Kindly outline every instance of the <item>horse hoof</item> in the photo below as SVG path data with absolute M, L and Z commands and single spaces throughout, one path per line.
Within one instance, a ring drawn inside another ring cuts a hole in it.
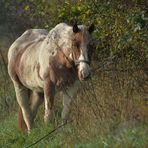
M 27 133 L 29 136 L 31 132 L 31 130 L 28 130 Z
M 50 119 L 49 116 L 44 116 L 44 120 L 45 124 L 48 124 Z

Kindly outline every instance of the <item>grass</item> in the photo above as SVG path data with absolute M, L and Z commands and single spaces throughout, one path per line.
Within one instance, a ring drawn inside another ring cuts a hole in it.
M 39 139 L 44 135 L 48 133 L 53 128 L 51 124 L 49 127 L 48 127 L 42 124 L 44 123 L 40 122 L 40 124 L 37 124 L 35 128 L 32 130 L 31 134 L 23 133 L 18 130 L 17 125 L 17 118 L 15 114 L 11 115 L 13 116 L 10 116 L 2 122 L 0 124 L 0 147 L 3 148 L 11 148 L 26 147 L 33 143 L 34 142 L 38 139 Z M 60 134 L 58 134 L 58 138 L 56 135 L 56 138 L 52 137 L 51 136 L 51 140 L 49 137 L 45 139 L 35 146 L 36 147 L 44 146 L 48 146 L 50 144 L 51 147 L 55 147 L 59 145 L 59 136 L 61 140 Z
M 67 125 L 63 128 L 59 129 L 52 134 L 48 137 L 42 140 L 37 144 L 32 147 L 38 148 L 42 147 L 53 148 L 62 148 L 60 147 L 69 148 L 123 148 L 146 148 L 148 145 L 148 136 L 147 138 L 148 131 L 147 124 L 142 122 L 134 123 L 129 122 L 131 121 L 127 121 L 127 122 L 119 124 L 116 128 L 112 129 L 105 129 L 103 128 L 110 127 L 111 126 L 109 122 L 106 122 L 106 125 L 96 125 L 96 129 L 93 129 L 94 127 L 87 129 L 87 135 L 84 131 L 85 127 L 79 130 L 80 126 L 76 126 L 75 123 L 74 123 Z M 38 116 L 35 123 L 35 127 L 31 132 L 29 135 L 25 133 L 20 132 L 17 127 L 17 116 L 15 112 L 12 112 L 6 119 L 0 122 L 0 147 L 3 148 L 16 148 L 20 147 L 20 148 L 29 146 L 30 145 L 42 137 L 55 128 L 55 123 L 51 123 L 47 126 L 45 126 L 42 120 L 42 118 L 40 114 Z M 102 130 L 99 131 L 99 129 L 103 129 Z M 95 133 L 97 132 L 98 134 Z
M 142 99 L 141 94 L 135 92 L 129 94 L 131 95 L 124 96 L 124 92 L 126 92 L 126 87 L 122 92 L 115 82 L 112 86 L 112 82 L 109 81 L 104 78 L 105 81 L 102 84 L 102 79 L 98 80 L 93 76 L 92 83 L 93 81 L 94 93 L 90 88 L 92 84 L 88 82 L 82 84 L 84 89 L 84 90 L 79 92 L 78 96 L 73 105 L 71 115 L 73 122 L 63 128 L 59 129 L 52 134 L 48 137 L 42 140 L 33 147 L 36 148 L 44 147 L 47 148 L 108 148 L 147 148 L 148 144 L 148 136 L 147 138 L 148 131 L 147 104 Z M 5 112 L 5 117 L 0 119 L 0 148 L 22 148 L 26 147 L 30 145 L 51 131 L 61 123 L 61 116 L 60 118 L 62 100 L 60 94 L 58 94 L 55 100 L 54 115 L 55 115 L 51 123 L 47 126 L 44 124 L 43 119 L 44 107 L 42 106 L 39 111 L 36 119 L 34 128 L 29 135 L 25 133 L 20 132 L 17 127 L 17 115 L 16 110 L 13 106 L 9 108 L 9 113 L 6 112 L 6 109 L 0 113 L 4 114 Z
M 112 72 L 101 73 L 97 72 L 94 76 L 91 81 L 85 82 L 82 85 L 81 90 L 78 94 L 78 96 L 75 100 L 72 109 L 71 115 L 73 122 L 65 127 L 57 130 L 52 134 L 48 137 L 44 139 L 34 146 L 32 147 L 37 148 L 43 147 L 48 148 L 81 148 L 148 148 L 148 127 L 148 119 L 147 112 L 148 114 L 147 102 L 143 99 L 144 93 L 142 90 L 142 85 L 140 88 L 137 82 L 140 80 L 143 80 L 141 84 L 144 84 L 144 79 L 143 74 L 134 73 L 131 77 L 127 74 Z M 12 84 L 9 80 L 3 78 L 5 74 L 0 73 L 0 83 L 1 81 L 0 94 L 0 148 L 22 148 L 26 147 L 30 145 L 51 131 L 61 123 L 61 116 L 60 118 L 62 100 L 60 94 L 56 95 L 55 104 L 54 110 L 55 114 L 53 121 L 46 127 L 43 121 L 43 115 L 44 109 L 42 106 L 36 119 L 35 126 L 29 135 L 25 133 L 20 132 L 17 127 L 17 115 L 16 102 L 14 90 Z
M 127 105 L 127 97 L 126 99 L 122 97 L 123 92 L 117 91 L 117 89 L 115 94 L 108 84 L 109 83 L 104 82 L 101 88 L 102 83 L 98 81 L 97 84 L 94 80 L 94 88 L 96 95 L 96 99 L 87 87 L 91 84 L 90 83 L 84 84 L 85 90 L 79 93 L 77 99 L 76 99 L 72 108 L 71 116 L 73 120 L 72 124 L 67 125 L 63 128 L 59 129 L 49 136 L 41 141 L 33 147 L 36 148 L 44 147 L 47 148 L 108 148 L 147 148 L 148 144 L 148 136 L 147 138 L 148 131 L 147 104 L 141 100 L 141 96 L 136 94 L 130 96 Z M 39 111 L 36 119 L 34 128 L 29 135 L 25 133 L 20 132 L 17 127 L 17 116 L 16 109 L 10 108 L 11 112 L 7 113 L 6 110 L 1 112 L 3 115 L 5 112 L 5 117 L 0 120 L 0 148 L 22 148 L 26 147 L 30 145 L 51 131 L 61 123 L 61 119 L 60 115 L 61 111 L 61 105 L 62 103 L 59 94 L 58 94 L 55 101 L 55 105 L 54 109 L 55 115 L 53 121 L 47 126 L 44 124 L 43 119 L 44 107 L 42 106 Z
M 142 125 L 140 125 L 127 129 L 123 132 L 118 135 L 116 135 L 112 133 L 110 133 L 107 135 L 98 136 L 95 140 L 90 142 L 91 143 L 83 144 L 77 144 L 76 147 L 79 148 L 98 148 L 96 147 L 105 148 L 103 147 L 112 148 L 146 148 L 148 145 L 147 140 L 148 142 L 147 133 L 148 131 L 146 130 L 148 126 L 140 124 Z

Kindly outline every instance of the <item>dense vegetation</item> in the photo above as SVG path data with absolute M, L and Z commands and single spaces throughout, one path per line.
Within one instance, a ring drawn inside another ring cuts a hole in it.
M 82 88 L 77 97 L 72 108 L 72 115 L 73 122 L 64 128 L 59 130 L 35 146 L 38 147 L 111 147 L 147 147 L 148 143 L 147 132 L 148 117 L 147 115 L 148 111 L 147 107 L 148 95 L 148 28 L 148 13 L 147 9 L 148 5 L 146 0 L 114 0 L 66 0 L 68 1 L 60 0 L 25 0 L 1 0 L 0 3 L 0 113 L 0 147 L 22 147 L 30 144 L 61 123 L 60 113 L 62 105 L 61 94 L 57 95 L 55 101 L 54 117 L 49 127 L 45 127 L 43 121 L 43 105 L 40 109 L 36 123 L 35 128 L 29 136 L 25 134 L 21 133 L 17 130 L 17 119 L 16 115 L 17 107 L 14 90 L 7 73 L 7 52 L 10 44 L 22 33 L 29 28 L 43 28 L 50 29 L 60 22 L 65 22 L 71 25 L 75 23 L 89 25 L 95 23 L 95 31 L 93 34 L 94 45 L 93 43 L 93 63 L 92 61 L 93 72 L 92 79 L 82 84 Z

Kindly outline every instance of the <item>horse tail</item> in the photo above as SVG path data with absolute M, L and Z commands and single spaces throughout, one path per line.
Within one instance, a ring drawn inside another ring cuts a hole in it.
M 19 105 L 18 116 L 18 128 L 22 131 L 28 130 L 27 129 L 27 127 L 23 117 L 22 110 L 20 106 Z

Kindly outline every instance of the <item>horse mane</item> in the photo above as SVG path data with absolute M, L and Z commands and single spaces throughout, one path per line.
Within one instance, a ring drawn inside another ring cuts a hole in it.
M 52 60 L 55 55 L 56 55 L 58 51 L 62 50 L 62 51 L 67 57 L 70 52 L 72 48 L 72 38 L 71 38 L 73 33 L 72 28 L 72 27 L 64 23 L 61 23 L 57 25 L 52 29 L 50 31 L 44 40 L 41 46 L 39 57 L 39 64 L 41 65 L 40 74 L 41 78 L 43 78 L 44 79 L 47 75 L 47 69 L 52 68 L 50 67 L 49 66 L 49 59 Z
M 62 47 L 64 47 L 60 49 L 60 51 L 62 49 L 63 51 L 64 52 L 65 52 L 71 48 L 72 44 L 71 38 L 73 33 L 72 29 L 73 28 L 65 23 L 61 23 L 57 25 L 48 33 L 48 34 L 46 38 L 46 40 L 50 45 L 53 41 L 55 44 L 55 46 Z M 56 49 L 59 50 L 59 49 L 59 48 Z

